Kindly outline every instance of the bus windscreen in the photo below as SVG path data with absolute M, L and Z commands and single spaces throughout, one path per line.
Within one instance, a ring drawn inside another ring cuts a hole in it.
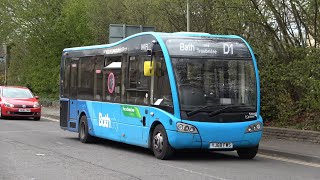
M 171 59 L 173 64 L 176 82 L 179 94 L 180 108 L 187 116 L 182 115 L 184 119 L 209 121 L 218 121 L 214 116 L 226 112 L 230 113 L 245 112 L 255 113 L 257 104 L 257 93 L 255 73 L 253 63 L 253 61 L 249 59 L 231 59 L 201 58 L 173 57 Z M 245 114 L 239 114 L 238 118 L 233 115 L 233 119 L 237 119 L 237 121 L 244 121 L 249 120 L 249 118 L 245 119 Z M 225 122 L 225 116 L 218 118 L 220 122 Z M 211 114 L 214 111 L 220 112 L 216 114 Z M 201 117 L 197 116 L 197 114 L 201 114 L 203 112 Z M 223 108 L 223 111 L 218 110 Z M 231 119 L 227 121 L 233 121 Z
M 172 63 L 178 92 L 181 115 L 182 119 L 199 121 L 214 122 L 231 122 L 238 121 L 238 122 L 251 120 L 256 118 L 255 116 L 257 109 L 257 87 L 254 66 L 250 51 L 242 39 L 238 38 L 202 37 L 187 37 L 182 38 L 176 37 L 168 37 L 165 41 Z M 253 116 L 246 116 L 250 114 Z

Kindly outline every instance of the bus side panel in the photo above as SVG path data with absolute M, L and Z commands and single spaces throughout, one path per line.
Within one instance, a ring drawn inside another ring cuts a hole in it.
M 145 116 L 145 110 L 149 107 L 130 105 L 124 105 L 113 103 L 102 102 L 88 101 L 82 101 L 78 101 L 78 105 L 80 113 L 84 112 L 87 117 L 90 135 L 106 139 L 117 141 L 140 146 L 147 147 L 148 143 L 146 139 L 144 142 L 142 135 L 143 135 L 143 127 L 142 129 L 143 121 L 143 116 Z
M 120 105 L 119 110 L 120 108 L 121 117 L 119 120 L 119 134 L 121 137 L 121 142 L 132 144 L 140 146 L 147 147 L 147 142 L 143 141 L 143 119 L 146 119 L 146 115 L 145 113 L 147 108 L 149 108 L 144 106 L 130 105 Z
M 79 101 L 75 100 L 70 99 L 69 102 L 69 117 L 68 126 L 68 130 L 74 132 L 78 132 L 78 119 L 79 121 L 78 112 L 78 108 L 77 106 L 78 102 Z
M 79 116 L 82 112 L 86 116 L 88 124 L 89 130 L 89 134 L 93 136 L 95 136 L 93 129 L 94 129 L 93 124 L 93 123 L 97 118 L 96 114 L 95 116 L 95 111 L 100 111 L 100 107 L 101 108 L 99 103 L 90 101 L 80 100 L 78 102 L 78 106 Z M 80 116 L 79 118 L 81 118 Z
M 117 132 L 118 130 L 118 122 L 120 115 L 119 110 L 120 106 L 115 104 L 111 104 L 104 102 L 87 101 L 86 103 L 85 101 L 80 105 L 81 111 L 87 112 L 89 129 L 92 129 L 88 132 L 93 136 L 96 136 L 101 138 L 108 139 L 116 141 L 120 141 L 120 138 Z
M 146 118 L 146 126 L 143 127 L 143 142 L 147 144 L 150 143 L 149 140 L 149 135 L 153 136 L 152 135 L 151 127 L 154 122 L 157 121 L 161 123 L 167 131 L 176 131 L 176 123 L 181 121 L 175 117 L 171 114 L 167 112 L 157 108 L 153 107 L 149 107 L 147 111 Z
M 66 129 L 68 126 L 69 110 L 69 100 L 67 99 L 61 99 L 60 102 L 60 124 L 61 128 Z

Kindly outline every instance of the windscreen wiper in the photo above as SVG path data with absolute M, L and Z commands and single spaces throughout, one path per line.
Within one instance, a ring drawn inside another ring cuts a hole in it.
M 226 105 L 228 106 L 223 106 L 223 107 L 217 110 L 210 113 L 209 116 L 210 117 L 215 116 L 225 111 L 226 110 L 230 109 L 234 109 L 235 107 L 235 109 L 244 108 L 250 108 L 249 112 L 250 110 L 255 111 L 255 108 L 253 106 L 243 105 Z M 246 111 L 248 111 L 247 109 Z
M 187 113 L 187 116 L 191 116 L 198 113 L 203 110 L 207 108 L 214 108 L 219 106 L 217 105 L 212 106 L 214 105 L 206 105 L 208 106 L 204 106 L 192 111 Z

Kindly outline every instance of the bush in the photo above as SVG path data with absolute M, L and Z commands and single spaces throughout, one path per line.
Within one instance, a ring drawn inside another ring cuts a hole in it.
M 292 126 L 297 128 L 301 128 L 315 130 L 320 130 L 319 125 L 319 121 L 316 115 L 320 110 L 320 50 L 318 49 L 307 48 L 307 49 L 294 48 L 290 50 L 290 59 L 286 61 L 278 59 L 275 57 L 268 59 L 261 59 L 260 69 L 262 104 L 262 113 L 267 123 L 271 123 L 272 125 L 285 127 Z

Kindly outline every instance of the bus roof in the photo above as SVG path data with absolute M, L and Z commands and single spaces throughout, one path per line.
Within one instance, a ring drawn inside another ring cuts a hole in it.
M 241 37 L 236 35 L 216 35 L 207 33 L 197 32 L 177 32 L 173 33 L 155 32 L 141 32 L 143 33 L 138 33 L 130 36 L 117 42 L 110 44 L 94 45 L 90 46 L 74 47 L 70 48 L 66 48 L 62 51 L 64 52 L 77 51 L 95 49 L 106 48 L 115 46 L 124 42 L 132 38 L 144 35 L 149 35 L 158 36 L 162 38 L 165 37 L 204 37 L 221 38 L 240 39 L 241 39 Z

